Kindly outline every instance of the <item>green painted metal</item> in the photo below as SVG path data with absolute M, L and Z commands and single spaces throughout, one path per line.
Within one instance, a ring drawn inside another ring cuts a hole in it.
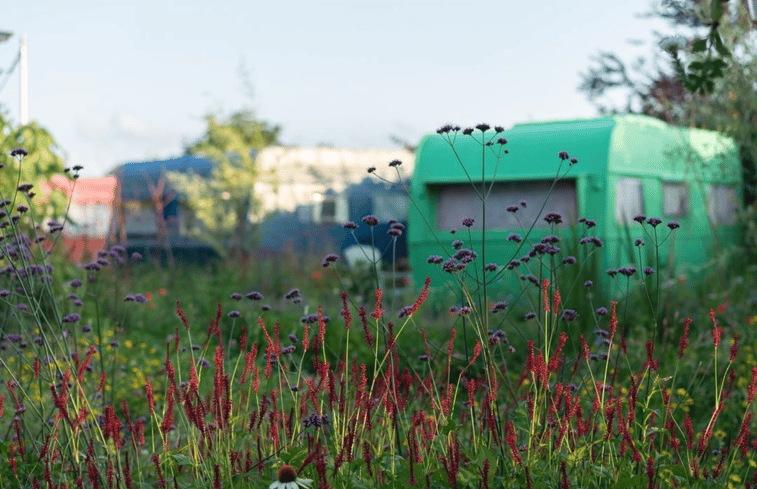
M 469 230 L 457 221 L 455 234 L 441 224 L 457 211 L 454 198 L 465 199 L 463 192 L 473 192 L 471 184 L 481 191 L 482 182 L 495 183 L 502 196 L 488 204 L 486 214 L 502 216 L 508 193 L 540 181 L 542 190 L 547 182 L 552 182 L 559 171 L 575 190 L 575 214 L 596 220 L 597 227 L 587 230 L 575 221 L 557 225 L 554 232 L 561 237 L 561 252 L 554 257 L 558 264 L 569 253 L 581 261 L 592 245 L 578 245 L 579 238 L 585 235 L 598 236 L 605 244 L 592 255 L 595 278 L 609 268 L 631 265 L 640 269 L 649 263 L 640 263 L 632 241 L 641 237 L 647 244 L 643 252 L 649 256 L 655 239 L 661 241 L 659 271 L 667 275 L 694 269 L 713 256 L 713 250 L 736 244 L 740 240 L 736 223 L 714 222 L 708 208 L 727 205 L 718 200 L 723 190 L 738 206 L 741 202 L 741 170 L 736 147 L 731 140 L 715 132 L 670 126 L 659 120 L 640 115 L 617 115 L 597 119 L 519 124 L 499 135 L 507 138 L 508 154 L 497 157 L 498 144 L 488 148 L 481 144 L 482 138 L 490 139 L 494 131 L 483 134 L 477 130 L 470 137 L 458 132 L 452 139 L 436 134 L 426 136 L 417 148 L 411 195 L 414 202 L 409 219 L 409 254 L 416 284 L 421 285 L 428 275 L 436 285 L 446 282 L 439 266 L 426 263 L 429 255 L 439 255 L 446 259 L 455 254 L 450 242 L 457 238 L 479 254 L 476 262 L 480 273 L 482 260 L 502 266 L 526 254 L 550 229 L 537 226 L 526 236 L 530 222 L 503 228 L 506 215 L 492 226 L 487 224 L 485 254 L 481 246 L 484 213 L 481 205 L 471 213 L 477 224 Z M 643 214 L 664 220 L 657 228 L 645 227 L 649 234 L 629 216 L 624 216 L 627 221 L 617 219 L 618 191 L 622 200 L 637 181 L 643 188 Z M 518 275 L 539 272 L 522 266 L 515 270 L 497 274 L 499 288 L 518 287 Z M 688 199 L 687 211 L 674 210 L 681 196 L 674 198 L 676 190 Z M 572 166 L 558 157 L 559 151 L 566 151 L 579 162 Z M 671 237 L 665 223 L 677 220 L 681 225 Z M 522 246 L 506 239 L 512 233 L 520 233 L 524 239 Z M 668 198 L 667 212 L 677 215 L 665 215 L 664 191 Z M 548 199 L 543 212 L 550 211 L 552 203 Z M 541 203 L 529 202 L 529 212 Z M 583 275 L 590 274 L 584 262 Z M 511 204 L 519 204 L 514 196 Z

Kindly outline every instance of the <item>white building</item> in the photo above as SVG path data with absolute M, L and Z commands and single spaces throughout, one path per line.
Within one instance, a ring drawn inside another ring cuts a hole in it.
M 254 194 L 261 201 L 262 215 L 277 211 L 294 211 L 297 207 L 320 203 L 311 207 L 316 215 L 311 216 L 315 222 L 339 222 L 346 219 L 347 212 L 345 199 L 336 198 L 348 185 L 359 183 L 368 176 L 367 168 L 375 167 L 375 178 L 395 182 L 410 179 L 414 166 L 414 154 L 406 150 L 350 149 L 325 147 L 309 148 L 291 147 L 267 147 L 258 154 L 257 161 L 261 179 L 255 183 Z M 403 164 L 398 167 L 390 167 L 388 163 L 399 159 Z

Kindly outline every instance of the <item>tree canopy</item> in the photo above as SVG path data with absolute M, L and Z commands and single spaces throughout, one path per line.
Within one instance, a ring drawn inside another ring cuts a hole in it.
M 212 244 L 220 254 L 249 252 L 255 244 L 254 225 L 260 211 L 260 204 L 254 193 L 254 185 L 260 175 L 256 160 L 257 155 L 264 147 L 278 143 L 280 127 L 259 119 L 251 109 L 244 109 L 225 116 L 218 114 L 206 115 L 206 128 L 203 135 L 184 149 L 187 154 L 211 160 L 215 164 L 210 177 L 206 178 L 193 174 L 170 173 L 168 177 L 172 184 L 187 196 L 185 203 L 201 223 L 199 234 L 206 241 Z

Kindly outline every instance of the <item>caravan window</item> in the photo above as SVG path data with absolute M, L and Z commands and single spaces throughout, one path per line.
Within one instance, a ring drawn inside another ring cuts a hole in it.
M 377 194 L 373 196 L 373 214 L 378 218 L 380 222 L 387 222 L 392 219 L 403 222 L 406 222 L 408 218 L 409 198 L 406 194 L 396 192 L 392 193 Z
M 643 199 L 643 187 L 641 179 L 626 177 L 618 179 L 616 186 L 616 194 L 615 217 L 617 222 L 623 224 L 623 223 L 630 224 L 634 222 L 633 218 L 638 215 L 643 214 L 644 210 Z
M 68 215 L 72 222 L 66 224 L 64 228 L 64 233 L 68 236 L 78 236 L 101 237 L 107 236 L 110 225 L 111 213 L 111 208 L 109 204 L 83 204 L 71 203 Z
M 679 182 L 662 182 L 663 206 L 663 213 L 665 216 L 678 217 L 683 217 L 689 214 L 689 198 L 688 187 L 685 183 Z
M 550 194 L 551 181 L 522 181 L 495 183 L 486 201 L 486 221 L 487 229 L 500 230 L 529 228 L 533 222 L 536 228 L 545 228 L 550 225 L 541 218 L 548 213 L 557 212 L 563 216 L 563 222 L 576 222 L 577 208 L 576 186 L 574 180 L 566 180 L 558 181 Z M 438 190 L 438 197 L 435 220 L 437 229 L 446 230 L 460 228 L 464 217 L 474 217 L 473 229 L 482 229 L 482 203 L 476 191 L 469 184 L 441 185 Z M 511 212 L 506 209 L 511 206 L 517 206 L 517 212 Z M 526 207 L 519 205 L 520 201 L 525 201 Z M 543 205 L 545 209 L 539 214 Z
M 155 209 L 151 201 L 128 201 L 123 203 L 123 215 L 125 231 L 127 235 L 155 235 L 158 231 Z
M 708 216 L 713 224 L 720 224 L 731 225 L 736 224 L 738 207 L 738 195 L 735 187 L 730 185 L 716 184 L 710 184 L 708 187 L 708 201 L 707 205 L 708 209 Z
M 345 198 L 340 195 L 330 195 L 322 196 L 316 193 L 316 201 L 313 208 L 312 222 L 319 224 L 333 224 L 337 223 L 341 224 L 347 220 L 347 204 Z

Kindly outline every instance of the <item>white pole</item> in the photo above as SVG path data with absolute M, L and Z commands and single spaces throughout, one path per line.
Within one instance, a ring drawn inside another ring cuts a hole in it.
M 22 126 L 28 124 L 28 62 L 27 37 L 22 35 L 20 39 L 20 48 L 19 52 L 20 68 L 20 84 L 19 88 L 20 92 L 20 122 Z

